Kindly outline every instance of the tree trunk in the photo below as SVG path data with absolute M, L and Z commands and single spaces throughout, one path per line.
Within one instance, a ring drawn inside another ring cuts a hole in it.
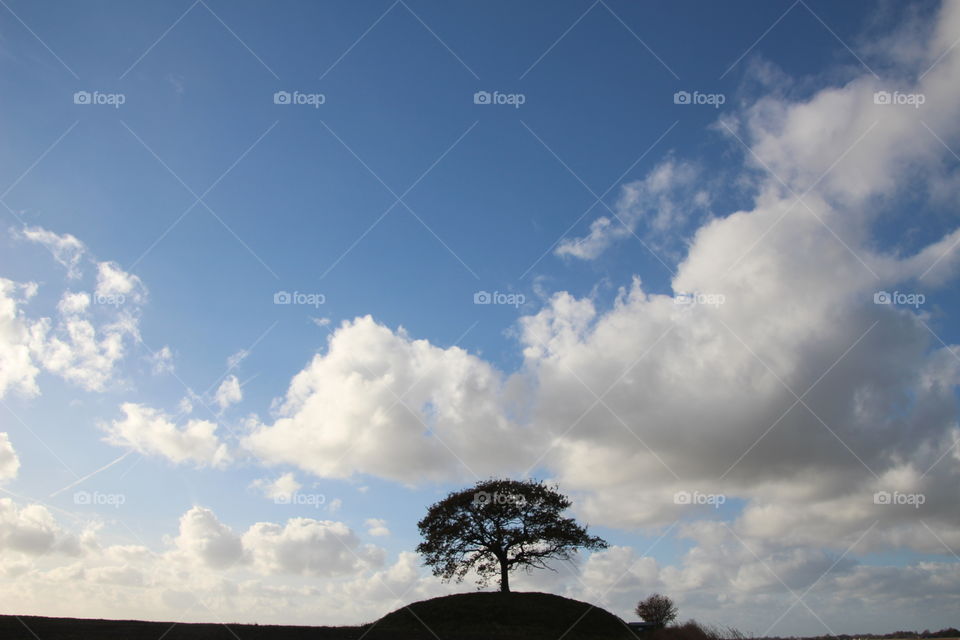
M 501 573 L 500 586 L 500 591 L 503 593 L 510 593 L 509 582 L 509 577 L 507 563 L 505 558 L 500 560 Z

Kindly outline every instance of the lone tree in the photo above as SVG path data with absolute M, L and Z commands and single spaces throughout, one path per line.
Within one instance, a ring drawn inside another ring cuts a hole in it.
M 643 600 L 637 604 L 635 611 L 644 621 L 654 624 L 658 627 L 662 627 L 671 622 L 677 617 L 678 611 L 673 601 L 669 597 L 659 594 L 654 594 Z
M 509 592 L 509 572 L 519 565 L 529 571 L 533 568 L 550 568 L 545 561 L 551 558 L 570 560 L 572 552 L 580 548 L 595 550 L 606 548 L 608 544 L 600 538 L 588 535 L 587 528 L 560 514 L 573 504 L 566 496 L 540 482 L 493 479 L 477 483 L 474 487 L 451 493 L 444 499 L 430 507 L 427 514 L 417 525 L 424 541 L 416 548 L 436 575 L 447 581 L 454 578 L 459 583 L 472 568 L 480 577 L 479 584 L 484 585 L 499 572 L 501 592 Z

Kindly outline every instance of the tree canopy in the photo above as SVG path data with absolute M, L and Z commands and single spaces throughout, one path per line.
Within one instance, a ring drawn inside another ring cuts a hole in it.
M 671 622 L 677 617 L 678 612 L 673 600 L 664 595 L 658 594 L 654 594 L 639 602 L 635 610 L 637 614 L 645 621 L 656 625 L 662 627 Z
M 594 550 L 606 548 L 608 544 L 600 538 L 588 534 L 587 528 L 561 515 L 573 503 L 555 487 L 533 480 L 523 481 L 492 479 L 479 482 L 473 487 L 452 493 L 428 509 L 428 514 L 417 524 L 424 541 L 416 548 L 435 575 L 447 580 L 455 579 L 459 582 L 472 570 L 477 572 L 481 586 L 499 573 L 501 592 L 509 592 L 509 572 L 520 565 L 527 570 L 534 568 L 549 568 L 548 559 L 570 560 L 578 548 Z

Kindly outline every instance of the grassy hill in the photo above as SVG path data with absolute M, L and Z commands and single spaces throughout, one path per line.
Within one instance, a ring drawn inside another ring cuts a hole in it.
M 415 603 L 388 614 L 376 622 L 354 627 L 301 627 L 295 626 L 198 624 L 111 620 L 97 620 L 27 616 L 0 616 L 0 639 L 78 640 L 83 639 L 114 640 L 211 640 L 332 640 L 379 640 L 485 640 L 556 640 L 562 636 L 565 640 L 627 640 L 635 637 L 617 616 L 583 602 L 544 593 L 499 593 L 479 592 L 440 597 Z
M 478 592 L 441 597 L 415 603 L 386 615 L 373 625 L 368 636 L 372 640 L 385 640 L 394 638 L 436 640 L 426 626 L 442 639 L 477 640 L 493 638 L 535 640 L 556 640 L 562 636 L 565 640 L 626 640 L 634 637 L 620 618 L 604 610 L 582 602 L 551 594 L 526 592 L 521 593 Z

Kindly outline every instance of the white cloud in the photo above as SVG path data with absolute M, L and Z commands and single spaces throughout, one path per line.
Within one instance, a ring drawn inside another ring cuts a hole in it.
M 674 249 L 669 234 L 682 230 L 693 221 L 698 221 L 706 211 L 710 203 L 709 193 L 702 187 L 703 175 L 692 164 L 668 159 L 652 169 L 645 178 L 623 185 L 618 200 L 610 214 L 599 217 L 591 223 L 589 232 L 585 237 L 562 240 L 555 250 L 556 255 L 588 260 L 598 258 L 613 242 L 639 235 L 661 252 L 673 255 Z
M 191 419 L 181 427 L 161 411 L 137 403 L 123 403 L 120 408 L 125 414 L 122 419 L 115 420 L 103 428 L 107 431 L 106 441 L 115 446 L 130 447 L 145 455 L 161 455 L 176 464 L 191 462 L 199 466 L 222 466 L 231 461 L 227 446 L 216 434 L 217 425 L 210 421 Z
M 386 525 L 386 520 L 372 518 L 366 520 L 365 523 L 369 535 L 377 537 L 385 537 L 390 535 L 390 531 Z
M 8 553 L 17 555 L 36 556 L 54 553 L 74 556 L 82 553 L 79 538 L 62 529 L 47 508 L 36 504 L 19 507 L 9 498 L 0 498 L 0 556 Z
M 319 521 L 307 518 L 292 518 L 284 525 L 263 522 L 254 524 L 243 536 L 244 547 L 248 550 L 257 569 L 266 574 L 283 573 L 324 577 L 352 574 L 363 569 L 378 567 L 383 561 L 383 550 L 371 545 L 361 545 L 355 534 L 343 523 L 331 521 Z
M 192 399 L 189 395 L 182 397 L 178 404 L 178 411 L 185 415 L 192 413 L 193 407 Z
M 97 279 L 95 295 L 99 298 L 108 300 L 120 298 L 125 302 L 129 300 L 138 305 L 144 301 L 146 291 L 139 277 L 125 271 L 113 262 L 100 262 L 97 266 Z
M 55 320 L 49 317 L 29 318 L 19 306 L 36 293 L 38 287 L 35 283 L 21 284 L 0 278 L 0 398 L 12 387 L 29 396 L 39 394 L 36 377 L 41 369 L 59 376 L 85 390 L 103 392 L 115 378 L 118 366 L 127 353 L 128 345 L 139 341 L 139 305 L 146 300 L 146 289 L 137 277 L 125 272 L 113 263 L 98 263 L 96 294 L 93 298 L 85 291 L 64 291 L 57 306 L 59 317 Z M 23 236 L 50 248 L 55 258 L 67 267 L 69 278 L 80 278 L 79 264 L 87 255 L 85 246 L 72 235 L 61 236 L 40 228 L 25 228 Z
M 450 476 L 473 477 L 468 468 L 480 475 L 492 473 L 522 459 L 522 453 L 509 447 L 514 431 L 505 413 L 506 402 L 501 375 L 487 363 L 457 347 L 445 349 L 409 337 L 403 329 L 393 332 L 367 316 L 343 323 L 331 336 L 326 354 L 317 354 L 309 365 L 293 378 L 275 423 L 258 425 L 244 443 L 268 464 L 290 463 L 321 477 L 344 477 L 361 470 L 403 482 Z
M 253 482 L 251 486 L 262 490 L 265 496 L 270 499 L 277 501 L 289 501 L 292 495 L 298 491 L 302 486 L 296 479 L 293 473 L 288 472 L 272 480 L 264 478 L 258 479 Z
M 28 397 L 38 395 L 39 389 L 36 380 L 39 371 L 30 354 L 29 322 L 25 317 L 20 307 L 36 290 L 36 285 L 21 285 L 9 280 L 0 278 L 0 398 L 4 397 L 8 390 L 15 390 Z
M 12 479 L 16 477 L 20 464 L 19 459 L 6 432 L 0 432 L 0 482 Z
M 47 370 L 85 389 L 92 391 L 103 391 L 114 373 L 116 363 L 125 356 L 125 338 L 136 334 L 136 326 L 127 318 L 99 330 L 92 320 L 71 314 L 55 325 L 47 318 L 42 318 L 31 326 L 31 350 L 40 364 Z
M 64 316 L 77 314 L 81 314 L 87 311 L 90 305 L 90 295 L 85 292 L 80 292 L 74 293 L 66 290 L 63 295 L 57 307 L 59 312 Z
M 320 577 L 333 577 L 354 575 L 366 570 L 379 568 L 383 562 L 383 550 L 373 545 L 363 545 L 353 531 L 343 522 L 305 518 L 291 518 L 284 523 L 258 522 L 250 526 L 242 535 L 238 535 L 218 520 L 212 510 L 201 507 L 193 507 L 181 517 L 179 533 L 174 542 L 177 550 L 203 562 L 207 566 L 219 569 L 247 566 L 263 575 L 278 575 L 287 574 Z
M 244 560 L 244 553 L 240 538 L 218 520 L 211 510 L 196 506 L 185 513 L 180 520 L 179 533 L 174 542 L 177 548 L 208 567 L 221 570 L 227 569 Z
M 18 613 L 108 618 L 229 620 L 254 623 L 347 624 L 374 619 L 401 605 L 398 595 L 427 597 L 448 591 L 431 578 L 423 580 L 415 553 L 404 552 L 391 566 L 383 566 L 383 549 L 363 544 L 344 523 L 296 518 L 283 524 L 257 523 L 239 536 L 205 507 L 191 507 L 180 519 L 176 535 L 168 539 L 168 549 L 156 551 L 140 545 L 101 545 L 93 529 L 76 536 L 63 529 L 43 506 L 31 505 L 20 508 L 5 499 L 0 500 L 0 574 L 12 579 L 0 581 L 0 598 L 18 602 Z
M 669 523 L 681 512 L 671 499 L 677 490 L 724 493 L 747 501 L 740 523 L 748 540 L 787 539 L 796 544 L 842 547 L 879 519 L 877 546 L 934 550 L 915 514 L 873 504 L 875 490 L 925 492 L 924 516 L 953 531 L 960 520 L 945 491 L 958 469 L 954 460 L 940 458 L 956 440 L 958 361 L 927 329 L 927 315 L 872 302 L 875 290 L 913 289 L 934 296 L 937 285 L 956 275 L 957 251 L 944 255 L 960 236 L 954 229 L 919 249 L 881 251 L 872 233 L 883 199 L 925 186 L 907 177 L 924 172 L 938 179 L 937 164 L 946 152 L 924 123 L 949 140 L 958 134 L 960 62 L 955 52 L 944 57 L 917 86 L 899 85 L 900 92 L 921 91 L 928 97 L 923 111 L 874 104 L 873 91 L 890 87 L 867 75 L 797 102 L 770 96 L 746 111 L 739 132 L 762 163 L 778 174 L 759 177 L 754 206 L 701 226 L 672 282 L 674 291 L 723 294 L 726 303 L 718 307 L 677 305 L 667 296 L 650 294 L 638 281 L 622 293 L 611 311 L 599 311 L 592 300 L 558 294 L 544 310 L 521 321 L 527 366 L 537 372 L 537 426 L 559 438 L 567 427 L 581 420 L 546 457 L 563 485 L 585 491 L 584 515 L 619 527 Z M 960 32 L 960 3 L 947 6 L 938 43 Z M 801 194 L 824 175 L 800 205 L 780 180 Z M 946 49 L 931 47 L 925 68 Z M 942 256 L 930 278 L 916 281 Z M 795 398 L 815 384 L 801 404 Z
M 151 370 L 154 375 L 160 375 L 174 372 L 173 354 L 169 346 L 166 345 L 150 356 Z
M 230 375 L 220 384 L 215 394 L 215 399 L 221 411 L 225 409 L 229 406 L 242 400 L 243 395 L 239 381 L 236 376 Z
M 40 227 L 25 227 L 21 232 L 23 237 L 46 247 L 52 254 L 55 260 L 67 269 L 67 276 L 71 279 L 78 279 L 82 274 L 80 263 L 86 252 L 86 246 L 71 234 L 60 235 Z
M 125 356 L 128 342 L 139 340 L 137 312 L 136 307 L 122 308 L 123 302 L 108 307 L 107 314 L 113 318 L 107 322 L 99 322 L 90 313 L 90 296 L 84 292 L 74 293 L 67 291 L 58 305 L 61 316 L 56 324 L 49 318 L 42 318 L 30 324 L 30 346 L 33 356 L 43 368 L 87 390 L 94 391 L 103 391 L 114 376 L 118 364 Z

